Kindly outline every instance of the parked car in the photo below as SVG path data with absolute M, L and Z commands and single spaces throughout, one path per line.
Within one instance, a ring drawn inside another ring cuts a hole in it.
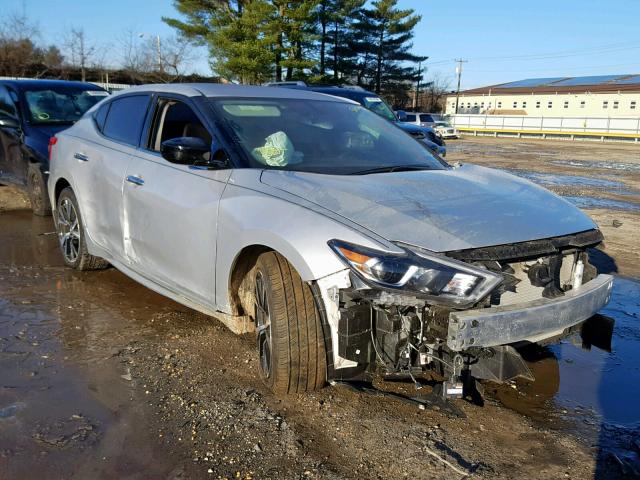
M 406 112 L 406 117 L 402 118 L 401 121 L 406 123 L 413 124 L 418 126 L 427 127 L 433 128 L 438 120 L 440 119 L 433 114 L 416 112 Z
M 288 82 L 273 82 L 268 84 L 268 86 L 308 90 L 349 99 L 358 103 L 396 125 L 403 130 L 424 143 L 435 153 L 443 157 L 446 156 L 446 149 L 445 142 L 433 129 L 416 125 L 412 125 L 403 121 L 387 104 L 382 98 L 373 92 L 364 89 L 358 86 L 323 86 L 309 85 L 301 81 L 290 81 Z
M 47 215 L 51 213 L 46 187 L 48 171 L 48 144 L 51 137 L 72 124 L 97 102 L 107 96 L 108 92 L 97 86 L 80 82 L 48 80 L 0 80 L 0 182 L 15 184 L 25 189 L 29 196 L 34 214 Z
M 586 250 L 604 239 L 593 221 L 569 202 L 526 180 L 500 171 L 473 165 L 451 166 L 375 113 L 351 101 L 306 90 L 211 84 L 141 85 L 116 94 L 89 110 L 78 122 L 52 139 L 49 192 L 63 260 L 68 266 L 83 271 L 112 265 L 137 281 L 178 302 L 219 318 L 238 333 L 255 330 L 261 377 L 275 393 L 300 392 L 321 388 L 329 380 L 367 380 L 378 370 L 388 375 L 414 377 L 434 371 L 447 379 L 446 395 L 462 393 L 461 378 L 488 378 L 500 382 L 529 372 L 513 344 L 549 341 L 576 329 L 609 301 L 613 277 L 596 273 Z
M 447 139 L 454 139 L 458 138 L 458 134 L 456 130 L 452 125 L 447 122 L 443 121 L 437 121 L 433 127 L 437 134 L 441 137 Z

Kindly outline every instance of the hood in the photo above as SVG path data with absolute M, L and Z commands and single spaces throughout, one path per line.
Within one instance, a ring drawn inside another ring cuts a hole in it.
M 409 133 L 425 133 L 431 131 L 432 131 L 432 129 L 428 127 L 418 126 L 418 125 L 406 122 L 395 122 L 395 124 L 403 130 Z
M 344 176 L 285 171 L 265 170 L 260 178 L 263 183 L 310 201 L 350 220 L 391 241 L 399 241 L 439 252 L 514 243 L 564 235 L 597 228 L 591 219 L 566 200 L 528 181 L 500 171 L 472 165 L 465 165 L 455 169 L 388 173 L 357 176 Z

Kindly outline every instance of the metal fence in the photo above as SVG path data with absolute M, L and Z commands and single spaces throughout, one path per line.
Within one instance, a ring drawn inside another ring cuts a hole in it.
M 521 115 L 459 114 L 448 116 L 448 120 L 459 130 L 480 134 L 492 134 L 496 135 L 504 134 L 521 136 L 528 135 L 545 137 L 550 136 L 588 137 L 607 138 L 624 138 L 633 140 L 637 142 L 640 137 L 640 117 L 537 117 Z

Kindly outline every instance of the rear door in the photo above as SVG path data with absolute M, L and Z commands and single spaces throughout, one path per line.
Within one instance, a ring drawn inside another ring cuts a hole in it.
M 150 118 L 146 146 L 134 154 L 127 170 L 124 192 L 124 248 L 130 266 L 139 273 L 177 292 L 183 292 L 205 306 L 214 307 L 216 238 L 217 229 L 218 203 L 231 173 L 231 169 L 217 170 L 198 170 L 189 165 L 171 164 L 160 155 L 160 147 L 163 141 L 184 136 L 199 137 L 211 144 L 213 134 L 205 117 L 189 99 L 178 96 L 163 96 L 156 97 L 153 104 L 153 114 Z
M 110 253 L 113 259 L 125 261 L 123 238 L 123 184 L 129 162 L 138 149 L 150 99 L 150 94 L 133 94 L 117 97 L 103 105 L 96 113 L 93 120 L 98 133 L 96 142 L 81 142 L 73 153 L 77 166 L 74 177 L 82 199 L 81 203 L 85 209 L 83 213 L 89 234 L 94 242 Z M 79 181 L 77 175 L 83 178 Z
M 24 184 L 25 180 L 24 175 L 19 175 L 18 167 L 22 162 L 22 151 L 21 147 L 22 139 L 22 133 L 21 129 L 7 126 L 0 126 L 0 177 L 13 182 Z M 14 101 L 9 92 L 4 86 L 0 85 L 0 118 L 10 119 L 20 123 L 18 112 Z

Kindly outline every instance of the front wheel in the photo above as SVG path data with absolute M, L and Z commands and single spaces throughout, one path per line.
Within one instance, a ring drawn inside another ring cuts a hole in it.
M 57 201 L 56 216 L 56 228 L 60 247 L 63 258 L 66 265 L 78 270 L 93 270 L 105 268 L 109 265 L 104 259 L 89 254 L 87 249 L 84 226 L 80 213 L 76 197 L 72 189 L 68 186 L 60 194 Z
M 261 377 L 270 389 L 276 393 L 298 393 L 320 389 L 326 382 L 326 357 L 324 339 L 320 317 L 311 289 L 284 257 L 275 252 L 266 252 L 259 257 L 254 270 L 255 300 L 255 318 Z

